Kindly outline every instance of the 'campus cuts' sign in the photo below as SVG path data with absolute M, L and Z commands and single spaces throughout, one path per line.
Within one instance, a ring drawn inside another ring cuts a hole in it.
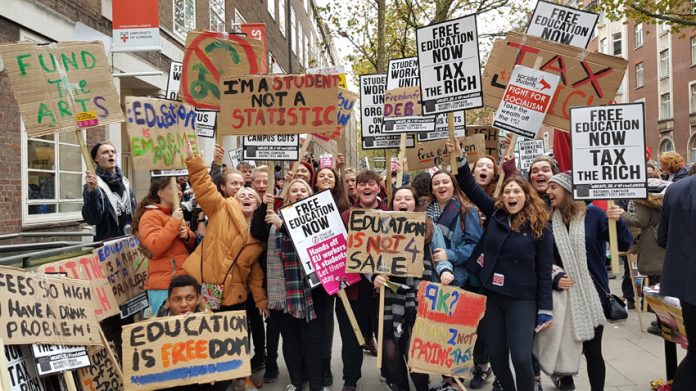
M 421 96 L 424 115 L 476 108 L 483 106 L 480 62 L 476 18 L 476 14 L 419 28 L 416 31 L 418 59 L 421 79 Z
M 527 28 L 527 34 L 539 37 L 543 39 L 581 48 L 585 49 L 591 40 L 599 14 L 579 10 L 574 8 L 539 0 Z
M 296 161 L 299 159 L 300 139 L 300 135 L 260 135 L 256 136 L 246 136 L 242 137 L 243 160 L 261 160 L 284 161 Z
M 646 168 L 644 103 L 635 103 L 604 106 L 571 108 L 571 132 L 573 184 L 573 195 L 576 200 L 597 199 L 631 199 L 647 197 L 647 177 Z
M 432 132 L 435 128 L 433 116 L 421 116 L 421 94 L 419 83 L 418 59 L 414 57 L 399 59 L 393 59 L 389 61 L 389 67 L 387 75 L 387 85 L 384 100 L 384 133 L 423 132 Z

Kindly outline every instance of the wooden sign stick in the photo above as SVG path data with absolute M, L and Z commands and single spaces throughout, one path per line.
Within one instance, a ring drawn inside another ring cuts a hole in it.
M 351 325 L 354 332 L 359 346 L 365 345 L 365 340 L 362 334 L 359 326 L 356 319 L 349 300 L 345 293 L 344 289 L 340 289 L 337 294 L 341 301 L 348 317 Z
M 81 130 L 76 130 L 75 135 L 78 141 L 84 162 L 87 170 L 93 173 L 95 172 L 94 164 L 84 139 L 82 136 Z
M 467 391 L 467 388 L 466 388 L 458 377 L 452 377 L 456 380 L 455 381 L 462 391 Z
M 306 152 L 311 142 L 312 136 L 308 135 L 305 141 L 300 150 L 298 157 L 298 161 L 294 165 L 292 172 L 292 176 L 294 179 L 298 167 L 301 163 Z M 284 184 L 280 197 L 284 199 L 289 189 L 289 182 Z M 312 186 L 311 182 L 309 185 Z
M 402 132 L 400 140 L 400 145 L 398 159 L 400 169 L 397 173 L 395 189 L 402 187 L 405 167 L 404 166 L 405 156 L 406 150 L 407 134 Z
M 505 173 L 502 166 L 502 161 L 504 158 L 504 157 L 512 154 L 514 150 L 514 146 L 517 140 L 517 135 L 513 134 L 511 138 L 510 143 L 506 149 L 504 155 L 499 168 L 499 178 L 494 193 L 494 198 L 497 198 L 502 190 L 502 186 L 505 178 Z
M 66 371 L 61 374 L 63 374 L 63 378 L 66 385 L 68 391 L 77 391 L 77 389 L 75 385 L 75 380 L 72 371 Z
M 267 168 L 268 176 L 268 181 L 266 193 L 271 194 L 273 197 L 275 194 L 275 171 L 273 166 L 268 164 Z M 269 210 L 273 210 L 273 202 L 269 202 L 268 205 L 267 211 Z
M 172 200 L 173 206 L 172 211 L 175 211 L 180 209 L 181 208 L 180 203 L 180 201 L 178 193 L 178 188 L 177 184 L 176 177 L 170 177 L 170 185 L 172 189 L 173 194 L 172 195 Z
M 123 384 L 125 384 L 125 380 L 120 364 L 110 346 L 107 339 L 102 330 L 99 326 L 99 331 L 102 342 L 106 349 L 107 353 L 109 357 L 112 361 L 114 368 L 118 375 L 121 379 Z
M 459 144 L 457 138 L 456 140 L 454 125 L 454 112 L 447 112 L 448 129 L 449 139 L 455 145 Z M 455 153 L 452 153 L 450 157 L 451 174 L 456 176 L 458 173 L 457 157 Z
M 377 344 L 377 368 L 381 369 L 382 364 L 382 360 L 384 325 L 384 318 L 385 296 L 385 288 L 384 284 L 380 287 L 379 298 L 379 310 Z M 404 140 L 406 134 L 402 134 L 402 140 Z
M 344 159 L 344 164 L 340 166 L 339 173 L 342 182 L 344 175 L 345 161 L 346 157 L 345 134 L 345 130 L 337 142 L 337 152 L 342 155 L 343 155 Z
M 384 150 L 385 158 L 385 174 L 386 200 L 385 202 L 388 203 L 391 198 L 392 191 L 391 180 L 391 172 L 392 174 L 391 165 L 391 158 L 389 153 L 387 149 Z
M 608 219 L 610 253 L 612 268 L 612 272 L 618 276 L 621 272 L 620 271 L 620 267 L 618 245 L 617 229 L 616 220 Z M 607 205 L 607 209 L 612 208 L 615 204 L 613 200 L 608 200 Z

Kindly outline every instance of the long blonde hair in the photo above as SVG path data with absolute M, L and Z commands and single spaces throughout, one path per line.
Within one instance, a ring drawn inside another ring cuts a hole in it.
M 290 200 L 290 190 L 293 184 L 298 183 L 298 182 L 305 186 L 307 188 L 309 196 L 313 195 L 314 193 L 311 187 L 305 180 L 298 178 L 296 178 L 291 181 L 287 186 L 288 190 L 283 200 L 283 205 L 288 205 Z

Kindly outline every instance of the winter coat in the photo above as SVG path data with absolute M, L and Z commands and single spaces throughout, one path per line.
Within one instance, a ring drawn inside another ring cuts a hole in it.
M 262 244 L 249 233 L 248 226 L 238 201 L 231 197 L 226 199 L 218 192 L 201 157 L 186 160 L 190 182 L 199 204 L 208 218 L 205 238 L 184 263 L 184 270 L 198 281 L 203 283 L 220 284 L 224 282 L 222 306 L 229 306 L 245 302 L 249 291 L 251 291 L 257 308 L 266 308 L 267 303 L 265 290 L 263 286 L 264 274 L 258 260 L 263 249 Z
M 179 228 L 184 221 L 175 219 L 171 215 L 171 209 L 156 205 L 147 205 L 138 225 L 138 237 L 142 245 L 150 251 L 151 255 L 148 265 L 148 277 L 145 284 L 146 289 L 153 290 L 163 290 L 168 289 L 171 280 L 174 275 L 184 274 L 182 267 L 194 244 L 195 234 L 186 226 L 190 238 L 185 241 L 179 237 Z
M 89 191 L 86 184 L 83 189 L 83 205 L 81 211 L 82 217 L 86 223 L 95 226 L 96 233 L 94 237 L 94 241 L 102 241 L 123 236 L 125 235 L 124 226 L 130 224 L 131 216 L 118 216 L 106 192 L 111 192 L 110 187 L 102 180 L 98 176 L 99 187 L 93 191 Z M 125 193 L 127 193 L 131 203 L 130 207 L 131 213 L 136 210 L 136 201 L 134 192 L 131 188 L 127 178 L 122 177 L 122 185 Z
M 648 275 L 661 275 L 665 256 L 665 249 L 659 246 L 657 242 L 657 229 L 660 218 L 660 212 L 662 207 L 663 199 L 663 195 L 648 194 L 647 200 L 634 200 L 635 211 L 623 213 L 622 217 L 629 226 L 639 228 L 641 233 L 637 237 L 636 247 L 638 256 L 638 269 L 641 274 Z

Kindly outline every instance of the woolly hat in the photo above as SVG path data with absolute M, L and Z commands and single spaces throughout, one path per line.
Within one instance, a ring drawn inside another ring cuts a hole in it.
M 99 142 L 95 144 L 90 151 L 90 154 L 92 158 L 92 160 L 96 161 L 96 158 L 99 148 L 104 144 Z
M 572 178 L 571 171 L 566 171 L 553 175 L 550 180 L 550 182 L 554 182 L 556 183 L 572 194 Z

